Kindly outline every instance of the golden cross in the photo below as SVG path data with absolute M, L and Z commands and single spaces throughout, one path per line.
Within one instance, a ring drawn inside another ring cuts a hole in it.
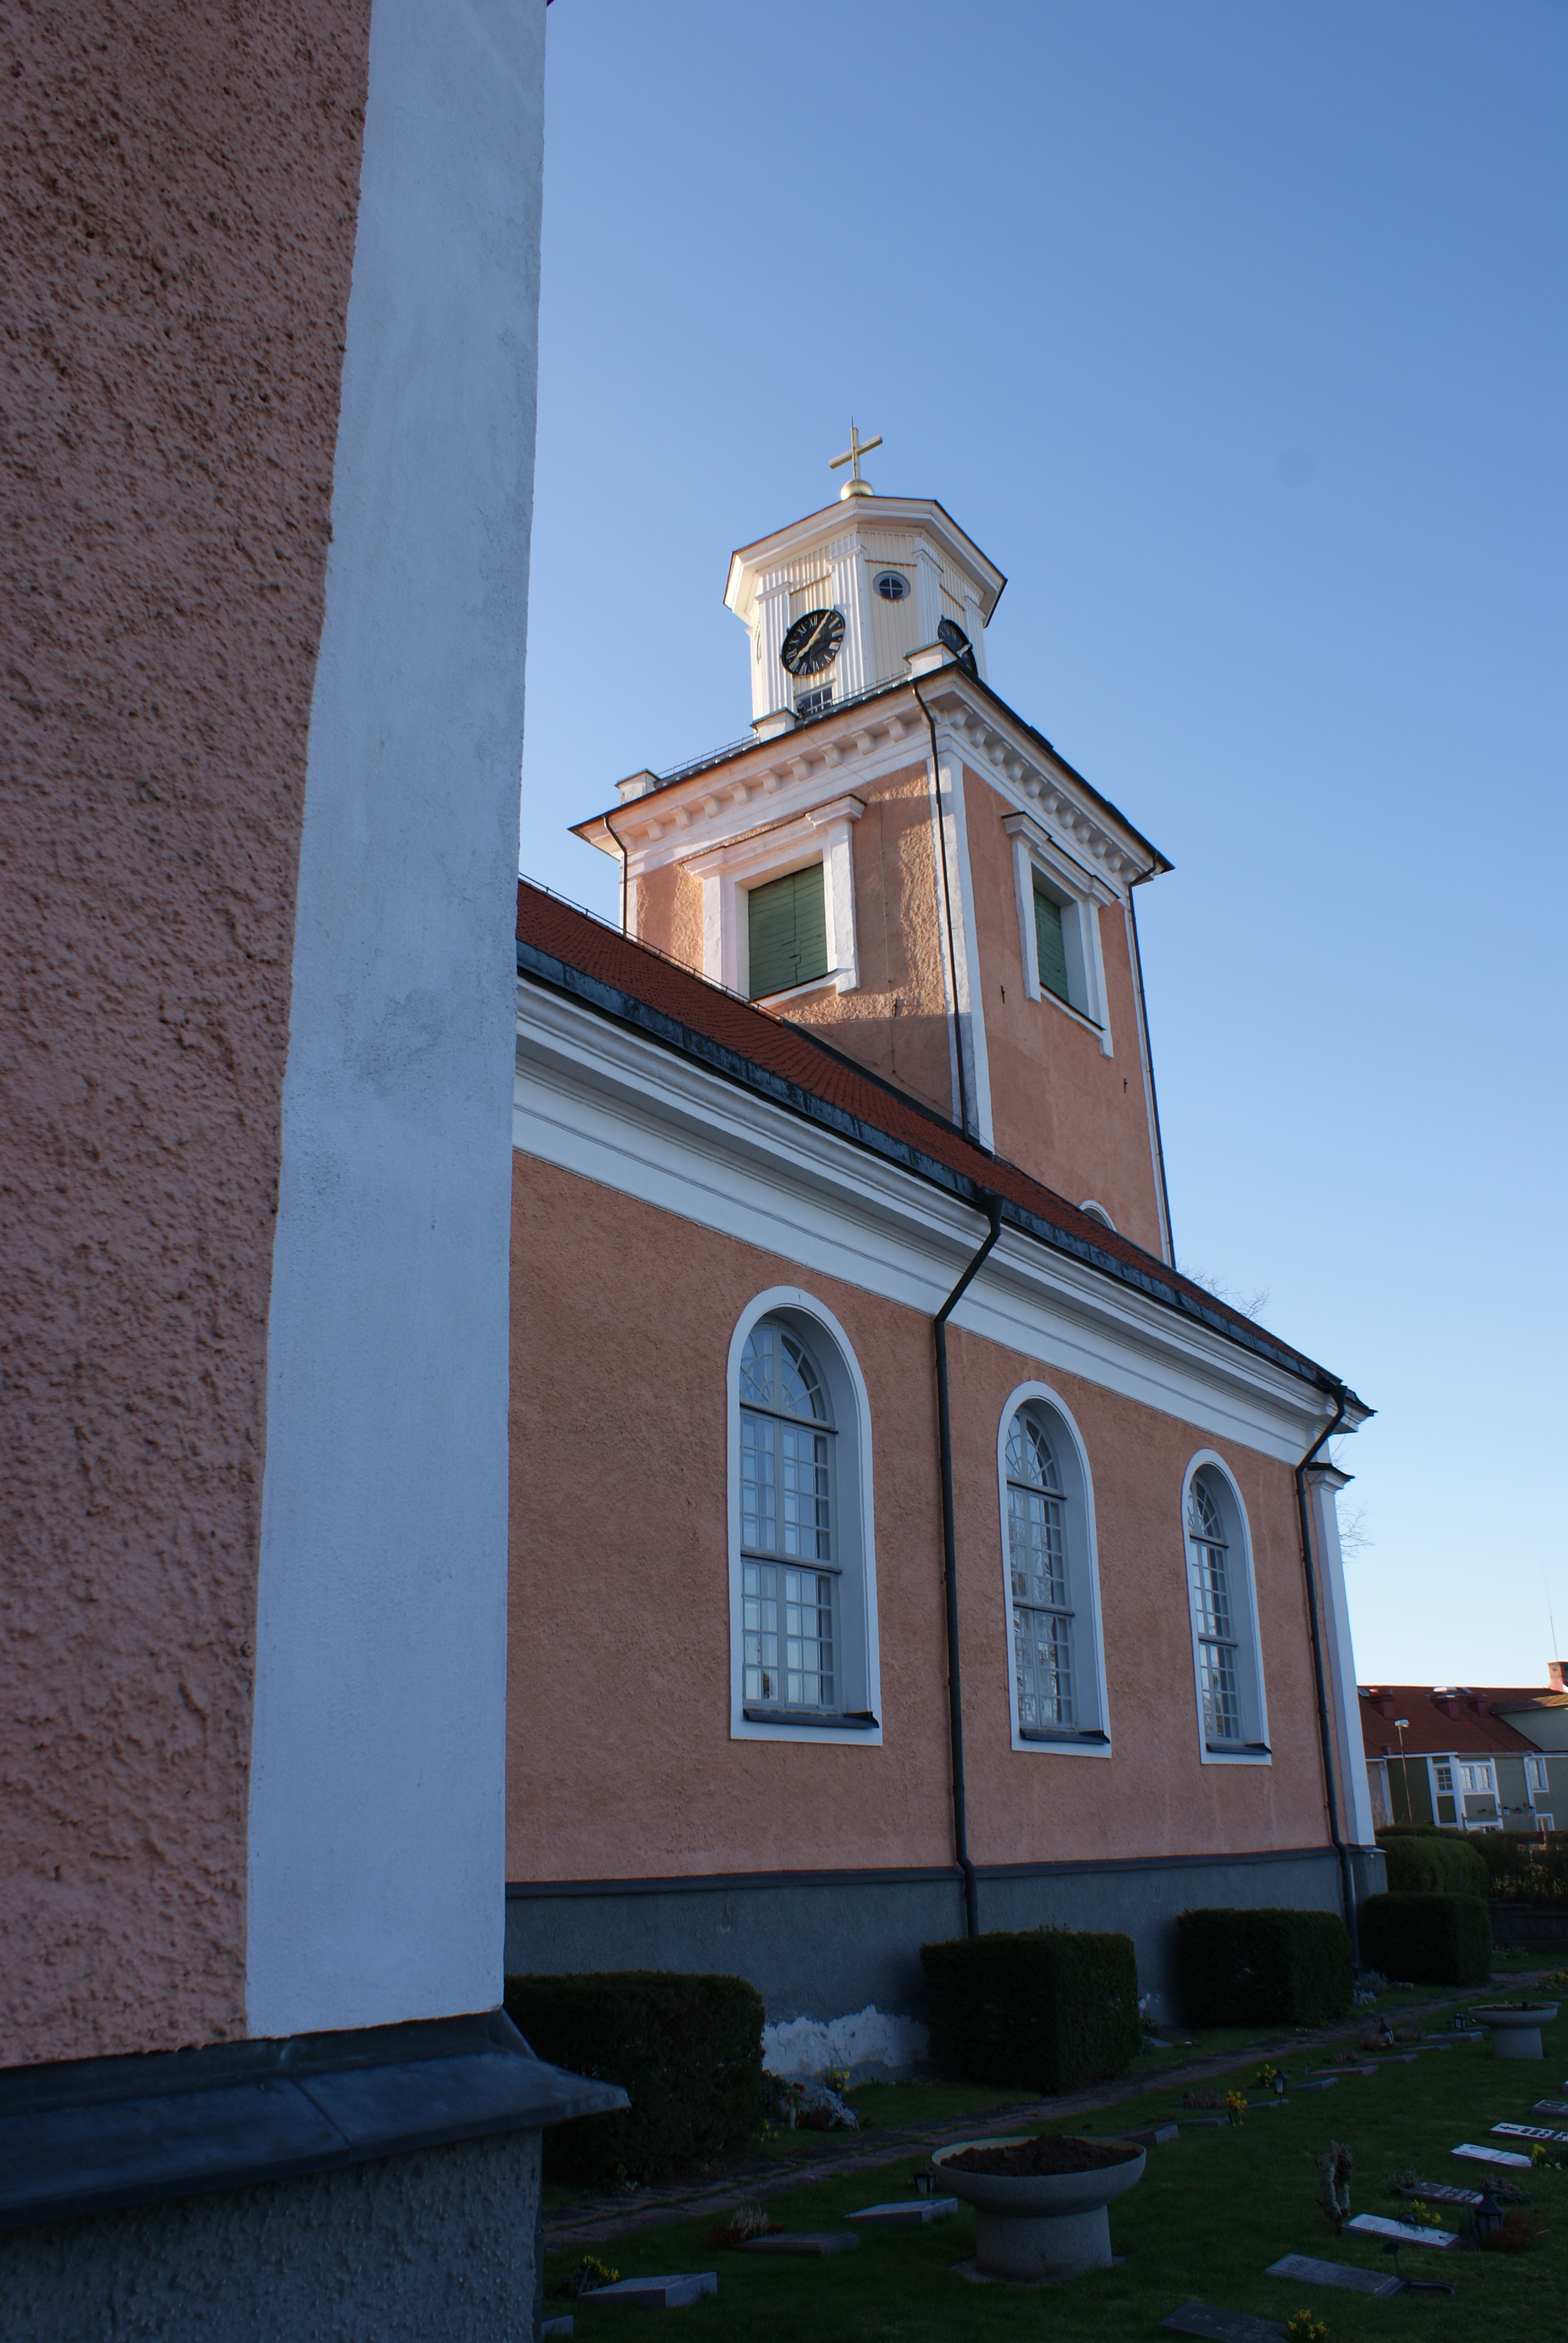
M 831 460 L 829 468 L 839 468 L 847 464 L 852 465 L 851 477 L 839 491 L 841 498 L 873 494 L 872 487 L 863 479 L 860 470 L 860 456 L 883 444 L 879 434 L 862 441 L 852 420 L 850 447 Z

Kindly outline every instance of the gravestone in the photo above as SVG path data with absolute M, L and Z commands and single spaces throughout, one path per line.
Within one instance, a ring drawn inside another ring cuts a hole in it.
M 1149 2149 L 1173 2143 L 1179 2138 L 1180 2126 L 1177 2121 L 1164 2121 L 1144 2128 L 1117 2134 L 1117 2137 Z
M 1320 2068 L 1308 2071 L 1314 2076 L 1334 2079 L 1350 2076 L 1369 2076 L 1376 2073 L 1378 2069 L 1375 2064 L 1342 2065 L 1333 2068 Z
M 1291 2086 L 1292 2092 L 1318 2092 L 1335 2087 L 1340 2077 L 1335 2073 L 1319 2079 L 1298 2081 Z
M 1543 2098 L 1534 2102 L 1530 2112 L 1539 2115 L 1553 2115 L 1568 2117 L 1568 2100 Z
M 1402 2187 L 1400 2193 L 1407 2200 L 1469 2207 L 1478 2207 L 1482 2201 L 1482 2192 L 1463 2189 L 1447 2185 L 1419 2180 Z
M 741 2249 L 752 2253 L 767 2253 L 804 2258 L 823 2258 L 858 2248 L 860 2239 L 852 2232 L 811 2233 L 785 2231 L 773 2235 L 759 2236 L 747 2240 Z
M 1342 2231 L 1394 2240 L 1399 2245 L 1417 2245 L 1441 2248 L 1451 2248 L 1457 2241 L 1456 2233 L 1390 2219 L 1383 2217 L 1362 2213 L 1342 2224 Z
M 1507 2122 L 1499 2122 L 1491 2127 L 1493 2134 L 1556 2145 L 1568 2144 L 1568 2133 L 1559 2129 L 1542 2128 Z
M 910 2201 L 893 2201 L 864 2207 L 845 2217 L 848 2220 L 882 2227 L 924 2227 L 935 2219 L 957 2213 L 959 2201 L 956 2197 L 930 2196 Z
M 1394 2274 L 1380 2274 L 1347 2265 L 1327 2262 L 1300 2255 L 1287 2255 L 1269 2267 L 1264 2275 L 1371 2294 L 1382 2298 L 1402 2292 L 1403 2281 Z
M 1457 2158 L 1489 2165 L 1531 2169 L 1531 2157 L 1474 2143 L 1462 2143 L 1450 2153 Z
M 715 2295 L 718 2290 L 718 2273 L 709 2273 L 626 2278 L 604 2287 L 587 2290 L 580 2299 L 598 2304 L 652 2308 L 687 2308 L 705 2295 Z
M 1203 2338 L 1206 2343 L 1286 2343 L 1287 2328 L 1281 2322 L 1250 2314 L 1224 2309 L 1193 2299 L 1159 2322 L 1164 2331 Z
M 1180 2130 L 1200 2127 L 1230 2127 L 1230 2118 L 1228 2115 L 1208 2115 L 1182 2116 L 1174 2119 Z

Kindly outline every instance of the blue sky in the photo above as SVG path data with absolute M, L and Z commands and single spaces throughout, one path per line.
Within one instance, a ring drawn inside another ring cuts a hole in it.
M 1342 1453 L 1362 1543 L 1348 1574 L 1362 1678 L 1529 1684 L 1568 1643 L 1568 1558 L 1563 1530 L 1563 952 L 1568 8 L 1558 0 L 799 0 L 785 10 L 742 0 L 558 0 L 551 9 L 539 435 L 523 801 L 522 867 L 578 901 L 613 913 L 612 867 L 566 833 L 633 769 L 666 769 L 747 729 L 746 639 L 721 604 L 729 551 L 833 497 L 850 416 L 886 441 L 866 470 L 883 492 L 938 497 L 1010 578 L 987 646 L 992 682 L 1175 863 L 1139 902 L 1178 1255 L 1349 1380 L 1380 1413 Z

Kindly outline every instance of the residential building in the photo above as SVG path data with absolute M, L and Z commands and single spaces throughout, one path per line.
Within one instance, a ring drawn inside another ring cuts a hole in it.
M 1371 1804 L 1377 1825 L 1414 1821 L 1469 1831 L 1547 1832 L 1555 1828 L 1559 1810 L 1568 1815 L 1568 1732 L 1561 1732 L 1561 1719 L 1568 1716 L 1568 1699 L 1543 1687 L 1540 1693 L 1474 1688 L 1374 1684 L 1359 1688 Z M 1560 1749 L 1555 1795 L 1549 1750 Z

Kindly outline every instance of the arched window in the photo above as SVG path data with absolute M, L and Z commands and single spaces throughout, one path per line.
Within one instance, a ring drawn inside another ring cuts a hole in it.
M 1231 1475 L 1217 1458 L 1199 1460 L 1188 1475 L 1185 1524 L 1198 1704 L 1205 1759 L 1240 1758 L 1255 1762 L 1268 1757 L 1253 1578 L 1244 1512 Z
M 1002 1449 L 1003 1514 L 1009 1604 L 1014 1744 L 1104 1750 L 1108 1740 L 1089 1480 L 1081 1447 L 1063 1413 L 1042 1393 L 1013 1405 L 1005 1419 Z
M 838 1704 L 835 1666 L 835 1559 L 832 1448 L 835 1435 L 820 1374 L 804 1342 L 779 1320 L 764 1318 L 747 1337 L 741 1361 L 741 1542 L 745 1635 L 744 1689 L 746 1703 L 832 1713 Z
M 837 1323 L 807 1296 L 790 1291 L 761 1296 L 743 1315 L 731 1348 L 733 1735 L 751 1738 L 880 1737 L 876 1704 L 876 1632 L 869 1465 L 869 1433 L 863 1383 Z
M 1073 1632 L 1074 1621 L 1068 1579 L 1064 1508 L 1060 1477 L 1048 1435 L 1040 1423 L 1021 1411 L 1013 1419 L 1007 1443 L 1008 1534 L 1019 1722 L 1021 1727 L 1075 1727 Z

